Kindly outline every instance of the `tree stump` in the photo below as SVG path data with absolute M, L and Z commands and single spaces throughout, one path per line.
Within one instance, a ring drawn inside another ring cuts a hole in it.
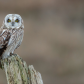
M 33 66 L 34 65 L 29 65 L 28 68 L 26 62 L 21 59 L 23 58 L 21 58 L 17 55 L 13 55 L 9 57 L 1 60 L 2 68 L 3 69 L 5 70 L 7 80 L 8 84 L 43 84 L 42 78 L 40 73 L 35 70 Z

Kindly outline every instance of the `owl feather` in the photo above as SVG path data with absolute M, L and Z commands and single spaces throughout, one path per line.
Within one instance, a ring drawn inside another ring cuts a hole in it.
M 8 14 L 5 18 L 5 19 L 2 26 L 0 30 L 0 58 L 2 58 L 3 59 L 8 57 L 9 55 L 10 57 L 11 52 L 13 55 L 14 50 L 18 48 L 20 46 L 23 39 L 24 32 L 23 27 L 24 29 L 23 21 L 20 15 L 16 14 Z M 11 17 L 10 21 L 11 19 L 11 23 L 8 23 L 6 22 L 8 17 L 9 19 Z M 21 23 L 18 22 L 17 24 L 16 21 L 14 20 L 18 19 L 20 22 Z M 13 22 L 14 25 L 12 25 Z

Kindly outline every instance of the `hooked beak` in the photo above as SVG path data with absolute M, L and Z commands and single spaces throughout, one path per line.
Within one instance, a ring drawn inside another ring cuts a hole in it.
M 12 22 L 12 26 L 14 26 L 14 22 Z

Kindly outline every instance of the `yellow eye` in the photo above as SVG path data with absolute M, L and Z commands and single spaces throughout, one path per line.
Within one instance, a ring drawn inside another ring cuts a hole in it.
M 16 18 L 15 22 L 19 22 L 18 18 L 17 20 Z
M 11 22 L 10 18 L 9 20 L 8 18 L 7 22 Z

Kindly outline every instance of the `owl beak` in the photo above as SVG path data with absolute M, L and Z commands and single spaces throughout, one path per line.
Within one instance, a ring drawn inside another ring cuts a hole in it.
M 12 26 L 14 26 L 14 22 L 12 22 Z

